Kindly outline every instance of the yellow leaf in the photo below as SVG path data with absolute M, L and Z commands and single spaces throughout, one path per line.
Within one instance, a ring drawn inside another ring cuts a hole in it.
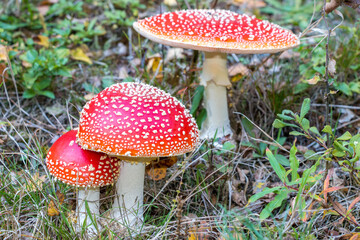
M 29 179 L 27 184 L 26 187 L 28 191 L 33 191 L 42 190 L 43 184 L 46 178 L 46 175 L 40 176 L 39 177 L 39 173 L 37 171 L 31 178 L 33 179 Z
M 151 73 L 157 74 L 156 78 L 162 78 L 162 74 L 161 74 L 163 69 L 162 68 L 162 59 L 160 55 L 161 54 L 156 54 L 150 57 L 149 58 L 148 63 L 146 68 L 148 72 L 153 72 Z
M 315 75 L 314 77 L 308 80 L 306 80 L 308 84 L 314 85 L 318 83 L 321 79 L 320 79 L 319 75 Z
M 209 240 L 209 232 L 211 232 L 211 226 L 205 221 L 201 221 L 199 225 L 195 224 L 191 224 L 191 226 L 189 230 L 189 233 L 188 240 Z
M 175 0 L 164 0 L 164 4 L 170 7 L 174 7 L 177 6 L 177 1 Z
M 34 42 L 39 45 L 46 47 L 46 48 L 49 47 L 49 38 L 45 36 L 41 35 L 39 35 L 34 38 Z
M 0 86 L 2 82 L 5 81 L 7 80 L 5 79 L 9 76 L 8 75 L 7 71 L 5 71 L 6 67 L 6 65 L 2 63 L 0 63 Z M 1 145 L 1 140 L 0 143 Z
M 5 47 L 6 46 L 4 46 L 0 44 L 0 61 L 3 60 L 3 61 L 7 61 L 7 56 L 6 58 L 7 52 L 7 51 Z
M 56 216 L 60 214 L 60 213 L 56 204 L 53 200 L 51 200 L 48 206 L 48 207 L 47 211 L 49 216 Z M 61 192 L 57 191 L 56 194 L 56 196 L 58 200 L 60 205 L 63 204 L 65 197 Z
M 163 166 L 153 166 L 153 167 L 146 169 L 146 173 L 150 176 L 150 178 L 156 181 L 165 178 L 166 174 L 167 167 Z
M 85 62 L 91 65 L 92 64 L 92 60 L 86 55 L 82 49 L 82 48 L 79 47 L 70 51 L 70 54 L 73 59 Z

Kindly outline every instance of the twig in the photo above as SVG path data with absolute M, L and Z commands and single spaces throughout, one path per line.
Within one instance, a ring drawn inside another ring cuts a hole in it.
M 329 25 L 326 18 L 326 12 L 325 7 L 327 2 L 328 1 L 324 0 L 323 11 L 323 17 L 326 27 L 328 35 L 327 36 L 326 49 L 326 53 L 325 72 L 326 92 L 325 93 L 325 105 L 326 103 L 325 110 L 325 124 L 329 126 L 329 103 L 330 105 L 329 98 L 330 87 L 329 84 L 329 71 L 328 67 L 329 61 L 329 43 L 331 32 L 331 28 L 330 30 Z M 331 162 L 327 161 L 326 162 L 326 172 L 324 175 L 326 177 L 331 166 Z M 329 147 L 331 143 L 330 142 L 330 134 L 327 134 L 327 147 Z
M 354 106 L 342 105 L 330 104 L 327 106 L 335 108 L 352 109 L 355 110 L 360 110 L 360 107 Z M 318 107 L 326 107 L 326 104 L 311 104 L 311 106 Z

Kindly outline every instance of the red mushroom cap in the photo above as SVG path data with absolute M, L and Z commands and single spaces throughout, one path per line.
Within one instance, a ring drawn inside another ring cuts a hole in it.
M 119 175 L 120 160 L 116 158 L 112 158 L 102 153 L 84 150 L 76 143 L 76 138 L 77 130 L 71 130 L 60 137 L 52 146 L 49 150 L 46 160 L 46 164 L 51 174 L 61 181 L 68 184 L 84 187 L 98 187 L 111 184 L 115 182 Z
M 78 135 L 78 142 L 83 148 L 96 151 L 100 151 L 111 155 L 142 158 L 151 158 L 163 156 L 179 155 L 190 151 L 194 149 L 198 143 L 199 131 L 195 121 L 189 112 L 180 102 L 169 94 L 155 87 L 149 85 L 138 83 L 120 83 L 112 86 L 104 90 L 87 103 L 81 113 Z
M 290 31 L 284 29 L 277 25 L 264 20 L 260 20 L 252 16 L 248 16 L 244 14 L 240 14 L 225 10 L 184 10 L 157 15 L 138 21 L 133 24 L 134 29 L 147 38 L 160 43 L 176 47 L 180 47 L 211 52 L 236 53 L 240 54 L 249 53 L 269 53 L 283 51 L 290 48 L 296 47 L 300 42 L 297 36 Z

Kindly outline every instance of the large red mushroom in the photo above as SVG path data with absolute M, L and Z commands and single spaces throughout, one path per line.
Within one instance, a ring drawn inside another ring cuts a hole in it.
M 213 138 L 214 136 L 221 137 L 232 134 L 229 120 L 227 102 L 226 87 L 231 86 L 226 65 L 226 53 L 246 54 L 273 53 L 283 51 L 298 46 L 300 42 L 297 36 L 290 31 L 282 28 L 275 24 L 249 16 L 225 10 L 203 10 L 184 10 L 165 13 L 137 21 L 133 25 L 134 29 L 145 37 L 159 43 L 172 46 L 204 51 L 205 55 L 202 73 L 200 77 L 200 84 L 205 85 L 204 100 L 204 105 L 207 112 L 207 117 L 202 126 L 201 133 L 201 138 Z
M 167 93 L 149 85 L 138 83 L 120 83 L 105 89 L 86 104 L 81 113 L 78 135 L 78 142 L 83 148 L 95 151 L 103 152 L 112 156 L 116 156 L 122 160 L 120 176 L 116 185 L 118 197 L 114 201 L 112 216 L 121 223 L 130 226 L 137 225 L 143 221 L 143 190 L 145 167 L 144 163 L 149 162 L 163 156 L 180 155 L 193 150 L 197 145 L 199 132 L 195 121 L 183 104 Z
M 77 207 L 78 222 L 81 228 L 86 221 L 87 229 L 95 233 L 98 231 L 89 218 L 85 207 L 85 202 L 87 202 L 91 215 L 98 217 L 99 215 L 99 199 L 100 195 L 99 191 L 99 187 L 111 184 L 115 182 L 119 175 L 120 160 L 116 158 L 110 157 L 103 153 L 85 150 L 80 147 L 76 142 L 77 130 L 71 130 L 60 137 L 51 147 L 48 152 L 46 159 L 46 164 L 49 171 L 55 178 L 67 184 L 74 186 L 78 186 Z

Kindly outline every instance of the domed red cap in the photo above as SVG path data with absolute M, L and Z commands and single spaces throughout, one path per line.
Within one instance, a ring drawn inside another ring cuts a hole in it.
M 296 47 L 300 42 L 297 36 L 290 31 L 284 29 L 277 25 L 264 20 L 261 20 L 254 17 L 225 10 L 183 10 L 181 11 L 171 12 L 158 15 L 137 21 L 133 25 L 134 29 L 147 38 L 159 43 L 172 46 L 212 52 L 235 53 L 241 54 L 258 53 L 269 53 L 283 51 L 290 48 Z
M 76 138 L 77 130 L 71 130 L 60 137 L 52 146 L 49 150 L 46 160 L 46 165 L 52 175 L 63 182 L 71 185 L 75 185 L 83 187 L 97 187 L 111 184 L 115 182 L 119 175 L 120 160 L 116 158 L 112 158 L 102 153 L 84 150 L 76 143 Z
M 87 103 L 81 113 L 78 135 L 78 142 L 83 148 L 106 153 L 110 155 L 134 157 L 153 157 L 179 155 L 190 151 L 194 149 L 198 143 L 199 131 L 195 121 L 190 114 L 180 102 L 167 93 L 155 87 L 149 85 L 138 83 L 120 83 L 112 86 L 104 90 Z

